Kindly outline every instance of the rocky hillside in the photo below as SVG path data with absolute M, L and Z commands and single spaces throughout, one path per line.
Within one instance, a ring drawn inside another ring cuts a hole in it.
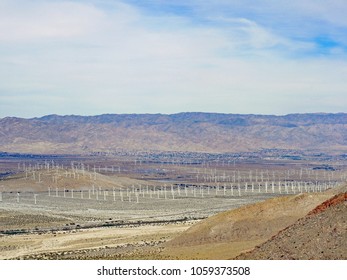
M 306 216 L 287 228 L 280 232 L 268 241 L 254 249 L 253 251 L 240 255 L 237 259 L 324 259 L 338 259 L 347 260 L 347 224 L 346 220 L 347 214 L 347 193 L 340 193 L 317 207 Z
M 135 150 L 178 151 L 209 152 L 232 152 L 253 151 L 268 148 L 290 149 L 338 152 L 347 152 L 347 114 L 295 114 L 283 116 L 219 114 L 211 113 L 181 113 L 171 115 L 153 114 L 133 115 L 66 116 L 50 115 L 39 118 L 27 119 L 8 117 L 0 119 L 0 151 L 9 152 L 48 153 L 88 153 L 98 151 Z
M 342 185 L 336 188 L 320 193 L 307 193 L 289 196 L 279 197 L 220 213 L 196 224 L 180 235 L 167 243 L 163 253 L 182 259 L 231 259 L 240 255 L 238 259 L 267 259 L 316 258 L 316 255 L 299 255 L 309 248 L 315 252 L 320 243 L 332 246 L 324 249 L 324 254 L 318 255 L 317 258 L 341 258 L 342 248 L 346 252 L 346 202 L 345 204 L 347 185 Z M 324 220 L 320 221 L 317 214 L 332 205 L 336 205 L 336 194 L 343 194 L 343 199 L 337 200 L 345 202 L 339 209 L 326 211 L 327 215 L 323 214 Z M 306 221 L 306 217 L 314 216 L 318 218 L 307 219 L 309 226 L 301 227 L 299 236 L 287 231 L 299 221 Z M 254 249 L 256 246 L 260 246 L 250 253 L 240 254 Z M 338 254 L 331 254 L 335 249 Z M 293 255 L 285 254 L 292 251 Z M 335 248 L 341 245 L 341 249 Z M 335 243 L 334 238 L 337 238 Z

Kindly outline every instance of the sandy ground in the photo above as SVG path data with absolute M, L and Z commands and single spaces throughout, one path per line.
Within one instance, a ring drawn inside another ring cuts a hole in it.
M 162 258 L 168 259 L 189 260 L 195 259 L 208 260 L 223 260 L 235 258 L 237 256 L 242 252 L 252 249 L 257 245 L 265 241 L 265 239 L 258 239 L 256 240 L 244 241 L 226 242 L 189 246 L 171 247 L 173 246 L 165 247 L 160 253 Z
M 0 259 L 23 258 L 46 258 L 51 252 L 59 256 L 64 255 L 64 252 L 83 250 L 88 254 L 88 250 L 119 248 L 130 246 L 147 246 L 156 245 L 162 242 L 170 239 L 188 228 L 192 225 L 182 223 L 178 224 L 157 225 L 149 226 L 150 225 L 127 228 L 99 228 L 83 230 L 77 230 L 69 232 L 60 232 L 40 234 L 29 234 L 5 236 L 0 236 Z

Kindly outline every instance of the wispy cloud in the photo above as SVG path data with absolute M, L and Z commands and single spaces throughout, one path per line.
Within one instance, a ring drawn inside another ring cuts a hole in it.
M 261 6 L 255 5 L 254 1 L 204 1 L 190 0 L 166 1 L 162 0 L 144 1 L 45 1 L 41 0 L 33 1 L 12 0 L 0 2 L 0 115 L 36 116 L 49 113 L 70 114 L 96 114 L 100 113 L 205 111 L 248 113 L 272 113 L 281 114 L 298 111 L 342 111 L 346 109 L 347 69 L 347 23 L 342 11 L 347 9 L 345 1 L 263 1 Z M 310 107 L 302 106 L 306 103 L 310 101 Z M 45 93 L 46 99 L 40 94 Z

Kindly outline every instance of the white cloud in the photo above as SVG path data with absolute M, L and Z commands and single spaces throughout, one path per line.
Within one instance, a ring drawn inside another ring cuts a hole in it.
M 211 14 L 204 14 L 202 5 L 194 7 L 206 21 L 198 23 L 196 18 L 188 18 L 180 14 L 172 15 L 143 12 L 140 8 L 121 2 L 108 2 L 108 10 L 100 5 L 100 1 L 13 1 L 2 2 L 0 9 L 0 115 L 11 115 L 16 102 L 19 115 L 41 115 L 48 112 L 66 114 L 88 114 L 120 112 L 153 112 L 208 111 L 248 113 L 289 113 L 297 110 L 306 111 L 301 101 L 312 104 L 312 109 L 338 111 L 347 106 L 344 96 L 346 87 L 347 63 L 343 49 L 337 47 L 332 57 L 322 58 L 315 56 L 306 57 L 305 53 L 314 51 L 315 43 L 298 41 L 268 26 L 266 21 L 244 12 L 245 6 L 238 6 L 239 16 L 214 12 L 212 8 L 217 2 L 209 2 Z M 266 2 L 268 14 L 278 12 L 279 6 Z M 301 6 L 298 17 L 313 11 Z M 330 100 L 326 108 L 321 100 Z M 293 5 L 287 14 L 295 13 Z M 48 98 L 40 98 L 42 93 L 47 93 Z M 18 104 L 22 97 L 25 108 Z M 252 7 L 253 14 L 261 7 Z M 30 114 L 30 99 L 34 105 Z M 10 93 L 15 98 L 8 98 Z
M 60 2 L 30 1 L 5 1 L 0 10 L 0 41 L 11 42 L 25 42 L 40 39 L 49 39 L 74 38 L 95 32 L 94 25 L 99 21 L 103 20 L 104 15 L 101 11 L 90 5 L 64 1 Z

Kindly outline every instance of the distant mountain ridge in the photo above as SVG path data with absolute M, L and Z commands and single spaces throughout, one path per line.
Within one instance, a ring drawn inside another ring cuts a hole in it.
M 86 153 L 98 151 L 110 151 L 119 149 L 134 150 L 179 151 L 208 152 L 232 152 L 255 151 L 268 148 L 347 152 L 347 113 L 330 114 L 326 113 L 302 114 L 292 114 L 283 116 L 265 115 L 253 115 L 188 112 L 168 115 L 162 114 L 108 114 L 93 116 L 84 116 L 70 115 L 66 116 L 52 115 L 28 119 L 9 117 L 0 119 L 0 151 L 11 152 L 52 153 Z

